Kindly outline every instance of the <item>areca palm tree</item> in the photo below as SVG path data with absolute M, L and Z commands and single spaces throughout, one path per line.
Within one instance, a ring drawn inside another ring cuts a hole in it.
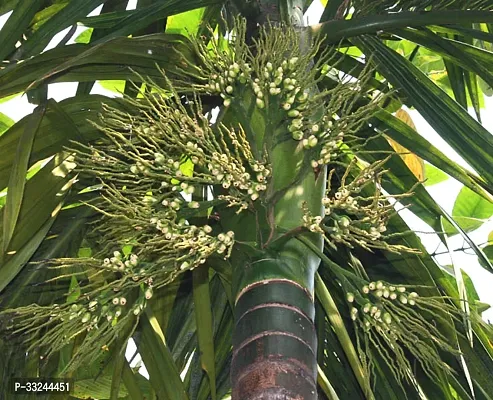
M 396 211 L 407 206 L 446 242 L 449 234 L 458 232 L 468 241 L 485 268 L 493 272 L 490 258 L 467 235 L 481 213 L 455 220 L 436 204 L 422 184 L 422 170 L 408 161 L 423 159 L 462 183 L 486 210 L 491 205 L 493 138 L 480 122 L 483 93 L 491 88 L 492 7 L 489 1 L 328 1 L 319 25 L 301 26 L 309 1 L 138 1 L 136 10 L 125 10 L 126 1 L 5 2 L 0 11 L 14 10 L 0 32 L 4 64 L 0 72 L 0 94 L 3 98 L 26 91 L 37 109 L 18 123 L 2 118 L 0 187 L 8 187 L 3 207 L 0 282 L 2 310 L 3 383 L 14 377 L 72 377 L 75 389 L 66 398 L 199 399 L 232 397 L 238 399 L 390 399 L 397 398 L 490 399 L 492 391 L 493 331 L 480 317 L 482 308 L 472 287 L 464 285 L 462 274 L 439 266 Z M 404 105 L 415 108 L 476 172 L 470 172 L 456 164 L 393 113 Z M 89 28 L 75 44 L 65 45 L 73 31 L 54 49 L 43 51 L 56 32 L 79 23 Z M 77 94 L 58 103 L 46 97 L 49 83 L 77 81 Z M 90 94 L 95 80 L 121 83 L 123 99 Z M 124 353 L 131 338 L 149 374 L 149 381 L 129 365 Z M 431 80 L 420 58 L 432 54 L 443 70 L 443 80 Z M 99 16 L 86 15 L 103 3 Z M 469 104 L 476 110 L 476 120 L 466 111 Z M 5 385 L 3 397 L 13 395 Z

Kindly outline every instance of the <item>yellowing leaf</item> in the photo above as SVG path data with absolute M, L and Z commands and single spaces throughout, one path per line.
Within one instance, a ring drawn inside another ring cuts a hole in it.
M 418 180 L 422 181 L 425 177 L 425 168 L 424 161 L 419 157 L 402 146 L 400 144 L 389 138 L 387 139 L 392 147 L 401 157 L 405 163 Z M 401 109 L 395 113 L 395 116 L 412 128 L 416 130 L 415 126 L 411 118 L 405 110 Z

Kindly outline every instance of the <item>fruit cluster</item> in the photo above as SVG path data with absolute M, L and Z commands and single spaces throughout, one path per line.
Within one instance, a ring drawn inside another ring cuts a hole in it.
M 357 296 L 352 292 L 346 292 L 346 299 L 351 306 L 350 315 L 355 322 L 359 317 L 363 321 L 365 328 L 369 329 L 375 324 L 380 324 L 384 329 L 388 329 L 393 319 L 391 310 L 387 305 L 387 300 L 398 302 L 403 305 L 414 306 L 419 295 L 415 292 L 406 293 L 406 288 L 403 286 L 388 285 L 381 281 L 377 281 L 361 287 L 361 292 Z

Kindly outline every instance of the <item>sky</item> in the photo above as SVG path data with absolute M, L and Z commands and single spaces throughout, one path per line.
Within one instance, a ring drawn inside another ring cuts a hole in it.
M 452 251 L 453 260 L 436 234 L 434 234 L 430 227 L 417 218 L 409 210 L 403 210 L 401 215 L 413 230 L 427 233 L 418 233 L 424 245 L 429 252 L 443 252 L 436 258 L 441 265 L 449 265 L 453 263 L 464 270 L 472 279 L 481 301 L 493 305 L 493 275 L 480 266 L 476 256 L 462 251 Z M 419 113 L 413 110 L 408 110 L 418 132 L 451 159 L 467 169 L 473 170 L 428 124 Z M 452 178 L 438 184 L 426 187 L 430 194 L 447 212 L 451 214 L 455 199 L 463 185 Z M 0 111 L 16 121 L 31 113 L 35 106 L 28 103 L 25 95 L 14 98 L 6 102 L 0 103 Z M 48 97 L 60 101 L 75 94 L 77 83 L 56 83 L 48 85 Z M 482 227 L 470 234 L 471 239 L 477 244 L 486 242 L 488 234 L 493 231 L 493 219 L 489 219 Z M 493 98 L 485 97 L 485 108 L 482 112 L 483 124 L 489 131 L 493 133 Z M 305 16 L 305 22 L 309 24 L 317 23 L 324 8 L 319 0 L 315 0 Z M 464 242 L 459 234 L 450 238 L 450 248 L 457 249 L 464 247 Z M 105 89 L 97 83 L 91 93 L 115 96 L 115 93 Z M 68 28 L 55 36 L 45 50 L 47 50 L 54 47 L 66 34 Z M 483 318 L 493 323 L 493 308 L 483 313 Z M 86 28 L 79 26 L 68 44 L 74 43 L 74 39 Z M 0 15 L 0 28 L 2 27 L 10 14 Z M 135 350 L 135 345 L 130 345 L 127 351 L 127 359 Z M 130 0 L 127 9 L 135 8 L 136 0 Z M 88 15 L 97 15 L 102 7 L 99 7 Z M 139 360 L 138 356 L 131 365 L 134 366 Z

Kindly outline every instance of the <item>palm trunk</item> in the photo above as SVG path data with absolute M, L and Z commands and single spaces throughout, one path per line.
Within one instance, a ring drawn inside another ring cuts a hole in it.
M 237 298 L 235 309 L 235 327 L 233 337 L 233 346 L 234 350 L 232 367 L 233 399 L 257 400 L 262 399 L 316 399 L 316 335 L 314 327 L 314 308 L 312 292 L 298 282 L 288 277 L 290 271 L 297 273 L 308 269 L 302 257 L 299 259 L 283 257 L 274 258 L 269 254 L 264 258 L 245 266 L 249 273 L 261 276 L 267 271 L 277 271 L 277 277 L 270 277 L 253 282 L 243 288 Z M 306 276 L 310 281 L 312 276 Z
M 320 260 L 316 257 L 296 239 L 292 238 L 276 249 L 269 249 L 259 252 L 236 268 L 234 278 L 236 291 L 235 302 L 235 324 L 233 334 L 233 356 L 231 373 L 233 390 L 233 399 L 249 400 L 274 399 L 316 400 L 317 365 L 316 361 L 317 347 L 316 332 L 314 328 L 314 276 Z M 290 201 L 279 201 L 274 209 L 276 216 L 276 226 L 283 231 L 293 229 L 295 222 L 299 226 L 302 212 L 300 205 L 300 201 L 315 200 L 322 195 L 325 182 L 322 178 L 315 181 L 313 175 L 308 177 L 307 182 L 292 189 L 304 195 L 290 197 Z M 305 235 L 321 249 L 322 241 L 319 235 L 310 233 Z M 303 186 L 306 190 L 296 190 Z
M 286 399 L 313 400 L 317 398 L 317 342 L 314 324 L 314 276 L 320 261 L 294 237 L 273 248 L 270 244 L 285 233 L 302 225 L 304 205 L 314 215 L 321 215 L 323 211 L 321 203 L 325 188 L 325 176 L 324 171 L 318 175 L 311 173 L 300 180 L 300 167 L 303 154 L 297 142 L 288 141 L 274 147 L 272 157 L 272 185 L 269 189 L 273 195 L 272 201 L 265 206 L 265 212 L 258 212 L 251 224 L 256 227 L 256 234 L 261 250 L 239 261 L 234 273 L 235 301 L 235 323 L 233 335 L 233 356 L 231 374 L 234 400 Z M 256 24 L 281 21 L 298 25 L 302 22 L 303 1 L 288 1 L 258 0 L 257 5 Z M 322 236 L 313 233 L 305 234 L 308 238 L 322 250 Z M 266 241 L 258 231 L 266 226 L 271 230 Z

